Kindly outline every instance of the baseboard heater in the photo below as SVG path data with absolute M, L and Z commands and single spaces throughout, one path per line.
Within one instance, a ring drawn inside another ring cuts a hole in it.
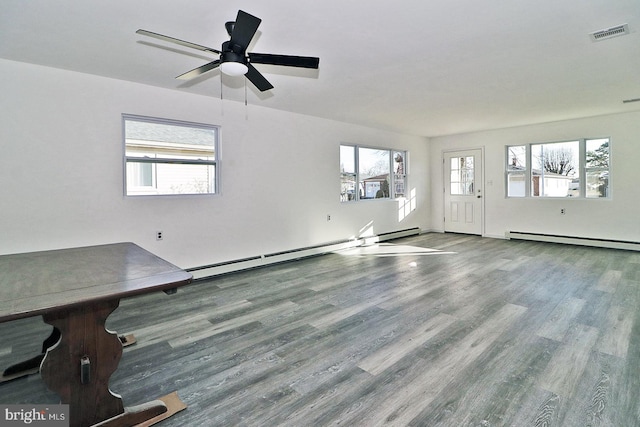
M 257 268 L 279 263 L 287 262 L 325 254 L 359 246 L 364 246 L 403 237 L 420 234 L 420 229 L 416 227 L 408 229 L 385 233 L 377 235 L 341 241 L 336 241 L 308 247 L 279 252 L 239 259 L 203 266 L 185 269 L 192 274 L 195 280 L 203 279 L 215 276 L 239 271 Z
M 629 250 L 640 251 L 640 242 L 606 239 L 582 237 L 559 235 L 512 231 L 506 232 L 506 237 L 510 239 L 528 240 L 557 243 L 578 245 Z
M 407 229 L 389 232 L 371 236 L 363 237 L 360 239 L 363 240 L 362 245 L 368 245 L 391 240 L 420 234 L 421 230 L 417 227 Z

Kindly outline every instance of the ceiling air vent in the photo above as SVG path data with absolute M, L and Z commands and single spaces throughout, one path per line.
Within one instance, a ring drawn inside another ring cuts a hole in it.
M 629 34 L 628 24 L 622 24 L 617 26 L 602 30 L 596 31 L 590 34 L 591 39 L 595 42 L 615 37 L 624 35 Z

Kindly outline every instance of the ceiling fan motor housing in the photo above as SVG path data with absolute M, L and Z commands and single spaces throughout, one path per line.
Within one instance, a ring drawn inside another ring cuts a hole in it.
M 233 42 L 233 40 L 229 40 L 222 43 L 222 51 L 224 52 L 228 51 L 244 55 L 246 52 L 246 48 L 239 44 Z
M 247 60 L 245 56 L 232 51 L 223 51 L 220 58 L 222 63 L 229 62 L 235 62 L 247 65 Z
M 222 51 L 220 55 L 220 70 L 225 74 L 233 76 L 245 75 L 248 70 L 248 61 L 245 52 L 245 48 L 231 41 L 223 42 Z

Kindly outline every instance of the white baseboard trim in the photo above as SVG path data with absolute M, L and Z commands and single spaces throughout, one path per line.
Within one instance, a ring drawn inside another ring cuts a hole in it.
M 554 235 L 535 233 L 511 231 L 506 233 L 506 237 L 510 239 L 528 240 L 577 245 L 628 250 L 640 251 L 640 242 L 625 241 L 619 240 L 593 238 L 572 236 Z
M 504 240 L 509 238 L 504 235 L 498 235 L 490 234 L 486 234 L 482 236 L 484 237 L 496 239 L 500 239 Z
M 421 230 L 417 227 L 359 238 L 337 242 L 331 242 L 311 247 L 295 249 L 281 252 L 261 255 L 209 265 L 185 269 L 193 275 L 194 280 L 203 279 L 219 275 L 271 265 L 325 254 L 359 246 L 366 246 L 398 238 L 421 234 Z

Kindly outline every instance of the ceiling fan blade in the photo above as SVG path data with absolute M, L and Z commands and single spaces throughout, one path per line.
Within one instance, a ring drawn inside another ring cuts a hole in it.
M 184 80 L 188 80 L 196 77 L 216 68 L 220 65 L 221 60 L 216 60 L 196 68 L 180 75 L 175 78 L 177 79 Z
M 273 85 L 268 81 L 266 79 L 258 70 L 249 63 L 248 65 L 248 70 L 245 75 L 248 80 L 253 84 L 262 92 L 273 88 Z
M 168 36 L 141 29 L 138 29 L 135 33 L 139 34 L 174 43 L 187 47 L 203 51 L 211 52 L 219 54 L 221 53 L 219 50 L 205 46 L 200 45 Z
M 239 10 L 233 29 L 230 40 L 232 44 L 239 45 L 242 49 L 242 53 L 246 50 L 257 30 L 262 20 L 241 10 Z
M 319 58 L 315 57 L 309 57 L 285 55 L 254 53 L 248 53 L 249 60 L 253 63 L 286 66 L 317 69 L 319 65 Z

